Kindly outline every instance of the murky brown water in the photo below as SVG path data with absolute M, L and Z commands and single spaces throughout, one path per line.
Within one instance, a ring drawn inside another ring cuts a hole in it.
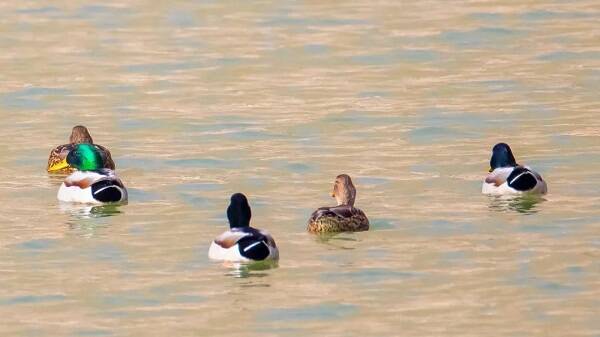
M 593 0 L 569 2 L 423 1 L 412 4 L 392 1 L 296 2 L 137 1 L 121 2 L 7 1 L 0 3 L 0 335 L 10 336 L 176 336 L 599 336 L 600 302 L 600 118 L 600 6 Z M 73 124 L 87 124 L 97 142 L 112 149 L 120 176 L 131 191 L 127 206 L 90 208 L 59 205 L 55 196 L 61 179 L 44 173 L 48 150 L 65 141 Z M 253 223 L 272 232 L 282 250 L 279 268 L 267 270 L 235 270 L 207 260 L 209 241 L 226 228 L 225 209 L 231 192 L 246 192 L 253 208 Z M 549 183 L 550 192 L 543 202 L 495 199 L 480 195 L 480 182 L 487 170 L 491 145 L 499 141 L 509 142 L 519 159 L 539 170 Z M 372 231 L 320 239 L 305 233 L 305 221 L 314 208 L 334 203 L 329 194 L 335 175 L 349 173 L 358 187 L 357 205 L 371 218 Z

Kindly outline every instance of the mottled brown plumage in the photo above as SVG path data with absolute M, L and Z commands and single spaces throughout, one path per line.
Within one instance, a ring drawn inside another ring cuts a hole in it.
M 322 207 L 314 211 L 308 221 L 307 231 L 316 233 L 354 231 L 365 231 L 369 229 L 369 221 L 365 214 L 359 209 L 354 207 L 354 203 L 356 195 L 356 190 L 350 177 L 345 174 L 337 176 L 331 197 L 335 197 L 338 205 L 333 207 Z
M 47 172 L 69 173 L 75 170 L 75 169 L 69 166 L 57 169 L 53 169 L 53 167 L 62 162 L 67 156 L 70 151 L 74 148 L 76 144 L 85 143 L 93 144 L 99 152 L 104 162 L 104 168 L 115 169 L 115 165 L 109 150 L 102 146 L 93 143 L 93 140 L 86 127 L 78 125 L 74 127 L 69 138 L 69 144 L 60 145 L 52 150 L 49 156 L 47 167 Z
M 332 232 L 355 231 L 365 231 L 369 229 L 369 221 L 365 214 L 359 209 L 352 206 L 342 205 L 343 206 L 327 207 L 323 207 L 313 212 L 308 222 L 308 232 Z

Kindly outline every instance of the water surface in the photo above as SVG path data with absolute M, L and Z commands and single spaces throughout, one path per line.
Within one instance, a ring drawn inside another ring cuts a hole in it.
M 600 84 L 600 10 L 596 1 L 454 2 L 441 1 L 259 2 L 172 1 L 133 1 L 6 1 L 0 4 L 0 134 L 0 334 L 10 336 L 55 335 L 67 336 L 184 335 L 229 336 L 599 336 L 600 254 L 600 141 L 598 88 Z M 118 172 L 131 192 L 129 205 L 118 207 L 83 207 L 59 204 L 55 197 L 61 179 L 43 172 L 50 148 L 65 142 L 74 124 L 88 125 L 96 142 L 112 149 Z M 238 268 L 208 261 L 207 250 L 212 238 L 226 228 L 225 210 L 231 192 L 246 192 L 253 208 L 253 224 L 271 231 L 281 249 L 278 268 Z M 480 195 L 480 183 L 487 170 L 491 146 L 498 141 L 510 142 L 519 161 L 537 168 L 549 183 L 549 194 L 542 200 L 493 198 Z M 335 175 L 351 174 L 358 188 L 357 204 L 371 219 L 372 231 L 320 238 L 305 233 L 306 219 L 314 208 L 334 203 L 329 195 Z

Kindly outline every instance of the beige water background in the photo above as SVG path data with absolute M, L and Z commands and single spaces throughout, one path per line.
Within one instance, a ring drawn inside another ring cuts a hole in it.
M 0 9 L 0 336 L 600 336 L 600 2 L 593 0 L 574 1 L 248 1 L 2 1 Z M 88 125 L 96 142 L 112 149 L 118 172 L 131 192 L 128 206 L 91 208 L 60 205 L 55 196 L 61 180 L 44 172 L 48 151 L 66 140 L 74 124 Z M 225 210 L 231 192 L 246 192 L 253 208 L 253 223 L 272 232 L 281 249 L 280 267 L 268 270 L 237 270 L 206 259 L 210 240 L 226 228 Z M 481 179 L 487 171 L 491 145 L 501 140 L 511 144 L 519 161 L 538 169 L 550 184 L 546 201 L 492 199 L 480 194 Z M 371 231 L 321 239 L 305 233 L 305 221 L 314 208 L 334 203 L 329 195 L 335 175 L 350 173 L 358 189 L 357 205 L 371 218 Z

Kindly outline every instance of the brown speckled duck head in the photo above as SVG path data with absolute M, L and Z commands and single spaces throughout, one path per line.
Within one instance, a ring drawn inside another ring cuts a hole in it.
M 73 127 L 72 132 L 69 139 L 69 143 L 73 144 L 77 144 L 86 143 L 93 144 L 93 140 L 88 130 L 85 126 L 79 125 Z
M 350 177 L 345 174 L 341 174 L 336 177 L 332 194 L 332 197 L 336 198 L 338 205 L 343 205 L 354 206 L 355 199 L 356 195 L 356 190 L 354 186 Z

